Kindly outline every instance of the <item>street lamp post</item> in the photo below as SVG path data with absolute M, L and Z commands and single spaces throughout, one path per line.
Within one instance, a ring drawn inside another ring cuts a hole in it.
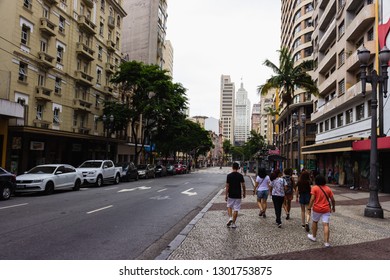
M 390 50 L 385 46 L 379 53 L 379 57 L 380 65 L 382 69 L 382 73 L 378 75 L 376 70 L 372 71 L 371 75 L 366 75 L 366 70 L 370 57 L 370 51 L 363 46 L 358 52 L 358 56 L 361 66 L 361 74 L 362 94 L 365 98 L 366 88 L 366 82 L 368 82 L 372 85 L 371 108 L 371 132 L 370 167 L 370 178 L 369 189 L 370 191 L 369 200 L 364 212 L 365 217 L 383 218 L 383 210 L 379 202 L 378 195 L 379 188 L 378 185 L 378 167 L 377 128 L 377 109 L 378 105 L 377 92 L 377 86 L 380 85 L 379 90 L 379 97 L 382 98 L 382 96 L 387 97 L 387 89 L 388 75 L 387 73 L 388 63 L 390 59 Z
M 298 132 L 298 166 L 297 170 L 299 174 L 301 170 L 300 149 L 300 141 L 301 129 L 304 129 L 304 124 L 306 120 L 306 116 L 305 113 L 302 113 L 300 117 L 300 120 L 299 122 L 298 115 L 295 113 L 294 112 L 292 116 L 294 123 L 294 125 Z M 302 125 L 300 125 L 300 121 L 301 121 L 302 123 Z
M 106 135 L 105 134 L 106 138 L 106 159 L 108 159 L 109 151 L 109 138 L 112 132 L 113 128 L 114 121 L 114 117 L 112 114 L 108 119 L 106 115 L 103 115 L 103 119 L 104 127 Z

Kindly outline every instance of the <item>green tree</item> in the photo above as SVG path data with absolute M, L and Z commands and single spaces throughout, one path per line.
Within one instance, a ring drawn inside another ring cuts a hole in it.
M 282 102 L 286 104 L 287 112 L 286 111 L 287 118 L 290 118 L 289 109 L 291 103 L 294 97 L 295 88 L 301 88 L 307 91 L 307 92 L 316 96 L 318 95 L 318 89 L 314 81 L 307 71 L 313 70 L 313 60 L 305 60 L 294 67 L 294 60 L 291 55 L 291 52 L 286 48 L 282 48 L 280 51 L 279 62 L 279 66 L 276 65 L 269 60 L 265 60 L 264 65 L 272 69 L 274 74 L 271 78 L 267 79 L 265 84 L 258 86 L 258 94 L 265 95 L 272 89 L 279 89 L 282 94 Z M 291 151 L 291 156 L 287 156 L 292 158 L 292 148 Z M 287 133 L 287 144 L 289 135 Z M 289 119 L 287 123 L 291 123 Z
M 130 123 L 133 139 L 135 146 L 135 162 L 138 163 L 139 155 L 143 150 L 147 140 L 151 138 L 159 126 L 168 126 L 171 119 L 172 115 L 182 111 L 187 108 L 187 98 L 185 95 L 185 89 L 179 84 L 172 83 L 171 77 L 165 73 L 168 72 L 161 69 L 156 65 L 148 65 L 141 62 L 133 61 L 121 63 L 119 70 L 115 74 L 111 81 L 119 85 L 121 89 L 121 100 L 128 109 Z M 141 123 L 144 130 L 140 132 L 138 128 Z
M 232 149 L 233 146 L 231 145 L 230 140 L 226 139 L 225 139 L 222 144 L 223 151 L 224 153 L 223 158 L 223 162 L 225 162 L 226 164 L 227 157 L 230 153 Z

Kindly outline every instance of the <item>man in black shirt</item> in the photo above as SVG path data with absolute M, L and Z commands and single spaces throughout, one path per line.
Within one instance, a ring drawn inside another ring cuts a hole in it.
M 226 186 L 226 192 L 225 199 L 227 202 L 227 204 L 229 219 L 227 226 L 232 228 L 236 228 L 236 224 L 235 224 L 241 204 L 241 198 L 245 198 L 246 194 L 245 193 L 245 182 L 244 178 L 242 174 L 238 172 L 239 167 L 238 163 L 234 162 L 232 167 L 233 171 L 227 175 Z

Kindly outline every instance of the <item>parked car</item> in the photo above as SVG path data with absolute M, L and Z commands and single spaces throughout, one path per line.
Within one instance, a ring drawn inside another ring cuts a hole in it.
M 146 178 L 144 179 L 151 178 L 156 178 L 155 169 L 154 165 L 150 164 L 142 164 L 137 166 L 139 178 Z
M 129 182 L 132 179 L 136 181 L 139 179 L 138 171 L 137 168 L 133 162 L 121 162 L 114 165 L 117 167 L 122 167 L 121 180 Z
M 54 192 L 54 190 L 67 188 L 71 188 L 75 191 L 79 190 L 82 183 L 82 174 L 74 167 L 70 165 L 66 164 L 47 164 L 43 165 L 39 165 L 26 172 L 25 173 L 16 177 L 16 186 L 15 193 L 34 192 L 43 192 L 46 194 L 50 194 Z
M 170 175 L 176 175 L 176 169 L 174 165 L 170 164 L 166 166 L 167 174 Z
M 105 183 L 110 183 L 119 184 L 122 171 L 122 167 L 116 167 L 111 160 L 87 160 L 80 165 L 77 170 L 81 172 L 83 179 L 84 184 L 92 184 L 101 187 Z
M 158 177 L 162 177 L 167 175 L 167 168 L 165 166 L 161 165 L 156 165 L 155 170 L 156 176 Z
M 14 192 L 15 191 L 16 183 L 16 177 L 15 175 L 0 167 L 0 200 L 8 200 Z
M 175 164 L 174 167 L 176 170 L 176 174 L 184 174 L 186 173 L 186 169 L 184 165 L 180 164 Z

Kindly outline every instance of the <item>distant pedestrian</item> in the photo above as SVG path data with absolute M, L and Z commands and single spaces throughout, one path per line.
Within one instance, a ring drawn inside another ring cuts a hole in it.
M 256 193 L 257 197 L 257 203 L 260 210 L 259 215 L 264 217 L 262 218 L 266 218 L 267 200 L 269 194 L 270 182 L 270 178 L 266 173 L 266 169 L 261 167 L 258 171 L 258 176 L 256 177 L 256 181 L 255 186 L 253 192 L 254 196 Z
M 243 167 L 244 175 L 247 175 L 247 164 L 245 163 Z
M 287 186 L 285 190 L 285 193 L 283 207 L 286 213 L 286 220 L 289 220 L 290 218 L 291 202 L 293 199 L 293 197 L 296 187 L 292 178 L 292 169 L 290 168 L 286 168 L 284 171 L 284 175 L 283 177 L 285 180 L 287 184 Z
M 328 178 L 328 183 L 331 184 L 333 180 L 333 173 L 332 169 L 329 169 L 328 172 L 327 176 Z
M 229 219 L 227 226 L 232 228 L 236 228 L 236 222 L 237 218 L 241 205 L 241 199 L 246 197 L 246 193 L 245 182 L 244 178 L 242 174 L 238 172 L 239 168 L 239 163 L 235 162 L 232 167 L 233 171 L 227 175 L 226 184 L 226 190 L 225 199 L 227 202 L 228 213 Z
M 274 206 L 275 213 L 276 219 L 276 223 L 279 228 L 282 226 L 281 217 L 282 208 L 284 200 L 285 193 L 285 189 L 287 186 L 287 182 L 282 177 L 283 173 L 278 169 L 276 169 L 273 176 L 271 176 L 276 178 L 271 182 L 270 189 L 270 191 L 272 195 L 272 199 Z
M 307 210 L 310 200 L 311 196 L 310 191 L 311 193 L 311 184 L 310 173 L 307 171 L 303 171 L 300 176 L 297 185 L 297 191 L 296 200 L 298 203 L 298 193 L 299 195 L 299 201 L 301 208 L 301 214 L 302 228 L 304 228 L 308 233 L 310 230 L 309 225 L 310 219 L 310 215 Z
M 311 197 L 308 208 L 308 212 L 311 213 L 312 223 L 312 234 L 308 234 L 308 238 L 313 241 L 316 241 L 316 237 L 318 228 L 318 222 L 321 218 L 323 224 L 324 236 L 324 247 L 330 247 L 329 240 L 330 233 L 329 224 L 331 212 L 335 212 L 335 202 L 333 192 L 326 184 L 325 176 L 319 175 L 315 178 L 315 183 L 316 185 L 311 188 Z

